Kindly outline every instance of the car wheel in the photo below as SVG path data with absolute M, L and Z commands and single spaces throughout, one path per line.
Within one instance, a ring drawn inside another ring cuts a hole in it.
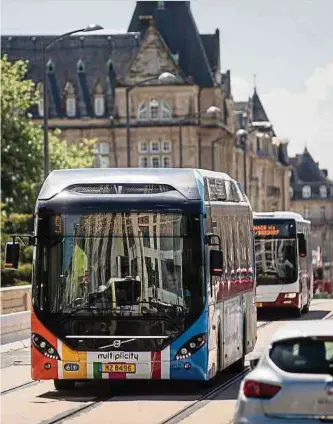
M 55 379 L 54 382 L 54 386 L 56 390 L 60 391 L 69 390 L 73 390 L 75 387 L 75 380 L 63 380 Z

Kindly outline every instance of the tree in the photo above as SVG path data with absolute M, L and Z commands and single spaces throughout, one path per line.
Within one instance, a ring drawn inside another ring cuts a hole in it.
M 1 181 L 1 196 L 6 205 L 7 212 L 14 212 L 31 213 L 39 190 L 43 181 L 43 132 L 42 127 L 35 124 L 29 111 L 37 104 L 40 94 L 32 80 L 25 79 L 28 67 L 28 61 L 18 60 L 12 63 L 8 59 L 6 55 L 1 60 L 1 160 L 2 164 Z M 94 162 L 95 146 L 95 140 L 82 139 L 76 144 L 71 144 L 59 138 L 61 132 L 57 130 L 49 133 L 49 152 L 51 169 L 72 168 L 92 167 Z

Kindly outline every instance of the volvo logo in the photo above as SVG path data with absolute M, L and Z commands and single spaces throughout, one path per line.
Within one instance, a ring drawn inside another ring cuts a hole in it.
M 333 395 L 333 381 L 329 382 L 326 385 L 326 391 L 328 395 Z

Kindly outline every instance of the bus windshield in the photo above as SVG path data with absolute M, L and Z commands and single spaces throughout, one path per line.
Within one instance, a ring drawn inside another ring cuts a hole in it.
M 170 319 L 179 314 L 183 316 L 197 314 L 201 311 L 204 304 L 202 257 L 200 230 L 200 216 L 180 213 L 139 212 L 75 214 L 47 214 L 40 211 L 37 229 L 37 238 L 34 297 L 36 304 L 44 313 L 55 314 L 76 314 L 83 310 L 87 314 L 103 313 L 111 317 L 117 315 L 134 317 L 165 316 Z
M 286 284 L 295 282 L 297 279 L 297 244 L 296 239 L 264 239 L 256 238 L 255 243 L 256 272 L 257 276 L 257 285 L 267 285 Z

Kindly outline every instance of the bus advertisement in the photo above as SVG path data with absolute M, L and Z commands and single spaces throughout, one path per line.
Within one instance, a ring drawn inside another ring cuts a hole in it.
M 236 371 L 244 369 L 244 356 L 253 350 L 256 340 L 255 283 L 253 273 L 254 243 L 252 227 L 253 218 L 251 207 L 239 184 L 223 173 L 192 169 L 85 169 L 53 171 L 44 182 L 36 202 L 34 234 L 29 237 L 29 243 L 34 245 L 32 286 L 31 351 L 32 380 L 53 379 L 56 390 L 73 389 L 76 381 L 99 379 L 171 379 L 213 382 L 220 371 L 230 366 Z M 6 244 L 6 265 L 13 268 L 18 266 L 19 244 L 14 235 L 13 242 Z
M 311 236 L 311 222 L 302 218 L 300 214 L 292 212 L 276 212 L 254 213 L 255 254 L 256 266 L 256 280 L 257 284 L 256 295 L 257 308 L 267 307 L 290 308 L 298 317 L 303 312 L 307 312 L 313 297 L 313 282 Z

